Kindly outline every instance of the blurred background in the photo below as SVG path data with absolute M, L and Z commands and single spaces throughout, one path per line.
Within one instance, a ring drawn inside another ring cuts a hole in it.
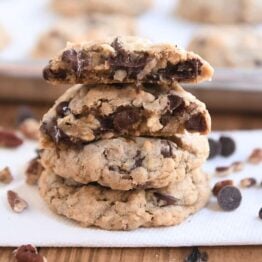
M 10 112 L 22 104 L 31 104 L 40 116 L 66 88 L 64 87 L 51 87 L 42 80 L 42 68 L 59 50 L 63 49 L 68 41 L 72 42 L 101 39 L 107 36 L 126 35 L 136 35 L 148 38 L 155 42 L 170 42 L 199 54 L 215 67 L 214 81 L 202 84 L 184 86 L 208 105 L 209 111 L 214 112 L 214 128 L 227 129 L 235 127 L 231 122 L 232 116 L 236 119 L 246 117 L 248 121 L 244 128 L 261 127 L 257 119 L 262 110 L 262 49 L 261 45 L 262 1 L 190 0 L 55 0 L 0 0 L 0 110 Z M 12 114 L 3 114 L 1 122 L 10 121 Z

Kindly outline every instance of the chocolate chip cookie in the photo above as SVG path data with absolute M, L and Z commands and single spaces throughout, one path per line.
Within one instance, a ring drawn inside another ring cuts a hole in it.
M 195 35 L 188 46 L 188 49 L 198 53 L 203 57 L 209 61 L 213 65 L 217 67 L 238 67 L 247 68 L 262 67 L 262 46 L 261 48 L 262 35 L 261 31 L 252 29 L 247 27 L 210 27 L 199 30 Z
M 70 84 L 119 83 L 138 83 L 142 82 L 151 83 L 166 83 L 181 82 L 196 83 L 211 79 L 213 72 L 212 67 L 204 60 L 199 56 L 191 52 L 180 49 L 175 45 L 169 44 L 153 44 L 147 40 L 134 37 L 117 37 L 117 38 L 93 42 L 85 42 L 78 44 L 69 44 L 63 51 L 50 61 L 43 71 L 43 75 L 44 79 L 53 84 Z
M 261 10 L 262 12 L 262 2 L 259 0 L 229 0 L 231 1 L 223 0 L 216 1 L 204 0 L 180 0 L 177 9 L 176 13 L 186 19 L 196 21 L 210 23 L 258 23 L 262 21 Z
M 110 14 L 108 13 L 117 14 L 122 14 L 129 15 L 133 16 L 142 14 L 150 8 L 152 4 L 152 0 L 133 0 L 132 3 L 128 0 L 76 0 L 52 0 L 51 5 L 52 3 L 52 9 L 57 12 L 64 15 L 73 16 L 77 16 L 85 14 L 91 14 L 95 12 L 99 13 L 103 13 Z
M 43 198 L 54 212 L 73 220 L 85 227 L 94 226 L 109 230 L 129 230 L 141 227 L 151 227 L 176 225 L 182 222 L 190 215 L 194 213 L 204 206 L 208 200 L 210 192 L 207 174 L 197 170 L 189 174 L 183 181 L 172 184 L 165 188 L 159 189 L 151 189 L 145 190 L 141 189 L 126 191 L 113 190 L 94 184 L 85 185 L 77 184 L 72 185 L 62 178 L 50 172 L 43 172 L 39 182 L 40 192 Z
M 43 150 L 41 154 L 41 163 L 47 169 L 60 176 L 72 179 L 77 182 L 85 184 L 92 182 L 96 182 L 104 186 L 117 190 L 128 190 L 136 188 L 159 188 L 164 187 L 172 182 L 183 180 L 188 172 L 201 166 L 207 158 L 209 153 L 208 141 L 206 136 L 195 135 L 189 140 L 189 135 L 179 137 L 175 137 L 171 140 L 146 138 L 139 137 L 134 138 L 119 138 L 102 140 L 89 144 L 78 150 L 68 147 L 61 150 L 55 147 L 53 147 Z
M 136 24 L 134 18 L 121 15 L 90 14 L 88 17 L 77 17 L 73 19 L 62 19 L 56 24 L 49 29 L 40 36 L 32 53 L 33 58 L 48 58 L 55 55 L 60 50 L 65 48 L 67 42 L 75 42 L 87 40 L 102 40 L 105 36 L 128 35 L 134 35 L 136 32 Z
M 181 88 L 175 83 L 172 90 L 156 84 L 154 88 L 145 84 L 138 90 L 134 89 L 134 84 L 113 85 L 78 85 L 67 90 L 67 92 L 58 99 L 55 104 L 43 118 L 40 130 L 42 133 L 42 143 L 45 145 L 49 143 L 64 144 L 74 146 L 80 146 L 101 139 L 106 139 L 121 136 L 138 136 L 171 137 L 175 134 L 188 132 L 206 134 L 210 131 L 210 117 L 206 109 L 205 105 L 198 100 L 192 95 Z

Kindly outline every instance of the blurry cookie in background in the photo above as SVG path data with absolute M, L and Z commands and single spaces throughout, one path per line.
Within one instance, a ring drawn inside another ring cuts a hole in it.
M 218 27 L 212 26 L 214 27 L 209 27 L 200 29 L 193 37 L 189 44 L 188 49 L 197 53 L 209 62 L 214 66 L 219 67 L 238 67 L 245 68 L 262 67 L 262 48 L 261 44 L 262 40 L 262 32 L 257 30 L 252 29 L 247 27 Z
M 223 0 L 179 0 L 176 12 L 179 16 L 189 20 L 208 23 L 246 23 L 258 23 L 262 21 L 262 0 L 229 0 L 231 1 Z
M 10 41 L 10 38 L 8 34 L 4 28 L 4 27 L 0 25 L 0 50 L 1 50 L 7 46 Z
M 53 10 L 59 13 L 64 15 L 73 16 L 81 14 L 86 14 L 96 12 L 110 14 L 108 13 L 124 14 L 132 16 L 139 15 L 143 13 L 148 10 L 151 6 L 153 1 L 151 0 L 131 0 L 133 1 L 125 0 L 52 0 L 51 6 Z
M 38 41 L 32 53 L 33 58 L 48 58 L 56 54 L 59 50 L 63 49 L 68 41 L 73 42 L 78 42 L 88 40 L 98 40 L 102 39 L 107 36 L 128 35 L 136 35 L 136 25 L 135 21 L 132 17 L 128 17 L 124 15 L 112 15 L 94 14 L 87 17 L 82 17 L 70 19 L 70 18 L 59 20 L 60 21 L 47 31 L 40 36 Z

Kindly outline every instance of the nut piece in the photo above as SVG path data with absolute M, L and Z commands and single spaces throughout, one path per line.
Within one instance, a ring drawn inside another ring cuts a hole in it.
M 19 129 L 26 138 L 34 140 L 38 140 L 40 135 L 39 130 L 40 125 L 39 121 L 36 120 L 32 118 L 27 118 L 29 119 L 25 119 L 19 126 Z
M 223 187 L 228 186 L 233 186 L 234 183 L 233 180 L 222 180 L 224 181 L 220 181 L 215 184 L 212 190 L 212 192 L 214 196 L 217 196 L 219 192 Z
M 248 159 L 248 162 L 252 164 L 258 164 L 262 162 L 262 148 L 258 148 L 254 149 Z
M 1 183 L 7 184 L 11 183 L 11 182 L 13 179 L 12 175 L 9 168 L 7 167 L 3 168 L 5 169 L 0 170 L 0 182 L 3 182 Z
M 233 171 L 233 167 L 231 166 L 225 166 L 221 167 L 217 167 L 216 170 L 216 175 L 219 176 L 226 176 L 230 175 Z
M 233 171 L 234 172 L 239 172 L 243 170 L 245 166 L 244 162 L 238 161 L 232 163 Z
M 249 177 L 247 178 L 245 178 L 240 181 L 240 186 L 244 188 L 248 188 L 253 186 L 256 185 L 257 182 L 255 178 Z
M 39 157 L 36 157 L 29 161 L 27 168 L 25 172 L 26 176 L 26 183 L 30 185 L 36 185 L 38 182 L 38 180 L 44 168 L 43 167 L 39 161 Z
M 17 249 L 13 251 L 14 256 L 17 262 L 47 262 L 46 258 L 41 256 L 38 252 L 36 248 L 33 246 L 29 244 L 27 245 L 23 245 L 18 248 Z
M 0 147 L 15 148 L 19 146 L 23 143 L 23 140 L 16 135 L 13 131 L 3 130 L 5 129 L 0 129 Z
M 27 202 L 18 196 L 18 194 L 13 191 L 9 190 L 7 193 L 8 200 L 9 204 L 13 211 L 17 213 L 21 213 L 22 211 L 28 207 L 28 206 Z
M 241 193 L 239 189 L 233 186 L 224 186 L 219 192 L 217 198 L 218 203 L 221 208 L 226 211 L 231 211 L 237 209 L 241 203 L 242 197 Z

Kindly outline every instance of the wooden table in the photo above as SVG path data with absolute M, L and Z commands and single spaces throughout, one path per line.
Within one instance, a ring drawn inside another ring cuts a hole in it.
M 128 261 L 137 262 L 153 262 L 157 261 L 166 262 L 176 262 L 183 261 L 185 257 L 191 250 L 191 248 L 115 248 L 40 248 L 40 253 L 44 255 L 48 260 L 50 262 L 93 262 L 101 262 L 99 261 L 108 262 Z M 240 247 L 201 247 L 201 250 L 206 250 L 209 256 L 209 261 L 214 262 L 224 262 L 228 261 L 233 262 L 254 262 L 262 261 L 262 246 L 242 246 Z M 219 113 L 211 112 L 213 123 L 213 129 L 219 130 L 238 129 L 249 129 L 262 128 L 261 115 L 240 114 L 232 113 Z M 1 114 L 0 121 L 0 125 L 4 126 L 13 127 L 15 122 L 16 114 L 19 105 L 16 103 L 6 103 L 0 102 L 0 110 Z M 0 248 L 0 262 L 14 261 L 12 255 L 13 248 Z M 48 108 L 50 106 L 46 104 L 41 105 L 32 105 L 33 110 L 39 118 Z

